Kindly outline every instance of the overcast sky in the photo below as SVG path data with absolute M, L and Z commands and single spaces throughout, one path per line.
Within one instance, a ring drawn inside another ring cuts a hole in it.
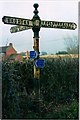
M 0 3 L 0 38 L 0 46 L 4 45 L 4 47 L 7 43 L 7 46 L 10 42 L 14 44 L 13 45 L 18 52 L 27 51 L 33 50 L 33 33 L 32 29 L 23 31 L 22 32 L 12 33 L 11 35 L 10 30 L 10 28 L 14 25 L 9 25 L 2 23 L 2 17 L 5 16 L 19 17 L 21 18 L 32 19 L 33 15 L 34 15 L 33 11 L 34 11 L 33 5 L 34 3 L 38 3 L 39 4 L 39 8 L 38 9 L 39 13 L 38 15 L 40 16 L 41 20 L 55 21 L 68 22 L 75 22 L 78 26 L 78 1 L 60 1 L 62 0 L 57 1 L 41 0 L 34 0 L 30 1 L 26 0 L 26 3 L 24 0 L 20 1 L 16 1 L 14 0 L 14 2 L 10 1 L 5 2 L 4 0 L 1 2 Z M 40 51 L 45 51 L 49 53 L 55 53 L 62 50 L 65 50 L 64 37 L 71 36 L 75 35 L 78 36 L 78 28 L 75 30 L 58 29 L 52 28 L 41 28 L 40 33 L 39 31 L 40 41 Z

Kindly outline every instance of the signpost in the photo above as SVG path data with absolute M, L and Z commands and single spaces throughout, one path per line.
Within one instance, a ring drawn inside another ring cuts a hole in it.
M 47 21 L 41 20 L 39 16 L 38 17 L 38 12 L 37 7 L 38 9 L 38 4 L 34 4 L 34 9 L 35 7 L 34 14 L 34 15 L 32 19 L 31 20 L 29 19 L 19 18 L 15 17 L 5 16 L 2 18 L 2 20 L 4 23 L 5 24 L 17 25 L 19 26 L 11 27 L 10 32 L 13 33 L 25 30 L 32 29 L 34 33 L 34 38 L 33 36 L 34 42 L 34 47 L 33 45 L 34 51 L 31 51 L 30 54 L 30 58 L 33 58 L 34 60 L 34 80 L 37 81 L 38 84 L 40 77 L 40 69 L 44 67 L 44 65 L 45 61 L 40 59 L 39 58 L 39 32 L 41 27 L 48 28 L 54 28 L 65 29 L 74 30 L 78 27 L 77 26 L 75 23 L 71 22 L 67 22 L 51 21 Z

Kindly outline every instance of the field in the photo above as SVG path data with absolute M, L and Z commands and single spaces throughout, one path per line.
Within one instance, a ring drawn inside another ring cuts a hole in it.
M 28 118 L 42 118 L 46 119 L 50 118 L 55 119 L 78 119 L 79 99 L 79 59 L 76 57 L 67 57 L 64 59 L 61 57 L 54 58 L 47 56 L 46 59 L 43 55 L 43 57 L 45 60 L 45 67 L 41 69 L 41 76 L 40 80 L 34 80 L 33 75 L 33 61 L 29 60 L 22 62 L 12 62 L 14 63 L 4 62 L 2 64 L 2 89 L 3 93 L 2 98 L 2 103 L 3 118 L 11 119 Z M 38 96 L 37 94 L 35 95 L 33 90 L 38 91 L 39 88 L 39 92 Z M 36 97 L 37 99 L 39 95 L 40 100 L 36 99 L 38 100 L 33 99 Z
M 63 54 L 54 55 L 56 54 L 52 55 L 42 55 L 41 58 L 65 58 L 63 59 L 70 58 L 76 58 L 80 57 L 80 55 L 76 54 L 65 54 L 67 55 Z

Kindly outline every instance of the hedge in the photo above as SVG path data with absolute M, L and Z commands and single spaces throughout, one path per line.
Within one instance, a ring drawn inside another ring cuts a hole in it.
M 3 118 L 8 118 L 12 119 L 12 118 L 16 119 L 23 118 L 55 118 L 53 119 L 59 118 L 57 119 L 68 118 L 78 118 L 78 114 L 79 94 L 79 66 L 79 61 L 77 58 L 63 59 L 59 58 L 57 59 L 53 58 L 55 59 L 46 59 L 45 66 L 45 67 L 41 69 L 41 76 L 40 80 L 37 80 L 38 84 L 37 82 L 37 86 L 34 84 L 36 83 L 33 77 L 33 61 L 29 60 L 21 62 L 17 61 L 18 62 L 9 63 L 11 62 L 3 62 L 2 65 L 2 108 Z M 41 87 L 39 93 L 40 91 L 39 98 L 40 96 L 40 101 L 33 99 L 35 98 L 34 91 L 37 88 L 38 91 L 38 87 Z M 38 85 L 39 83 L 41 85 L 39 86 Z

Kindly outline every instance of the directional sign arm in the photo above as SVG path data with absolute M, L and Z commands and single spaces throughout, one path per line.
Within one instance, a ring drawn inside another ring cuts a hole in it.
M 33 23 L 32 20 L 28 19 L 21 18 L 13 17 L 5 16 L 2 18 L 2 23 L 3 21 L 5 25 L 6 24 L 17 25 L 24 26 L 33 27 Z
M 54 28 L 65 29 L 69 29 L 74 30 L 78 27 L 77 26 L 75 23 L 71 22 L 65 22 L 51 21 L 41 21 L 41 27 L 50 28 Z
M 15 26 L 10 28 L 10 32 L 13 33 L 19 32 L 25 30 L 31 29 L 33 27 L 21 26 Z

